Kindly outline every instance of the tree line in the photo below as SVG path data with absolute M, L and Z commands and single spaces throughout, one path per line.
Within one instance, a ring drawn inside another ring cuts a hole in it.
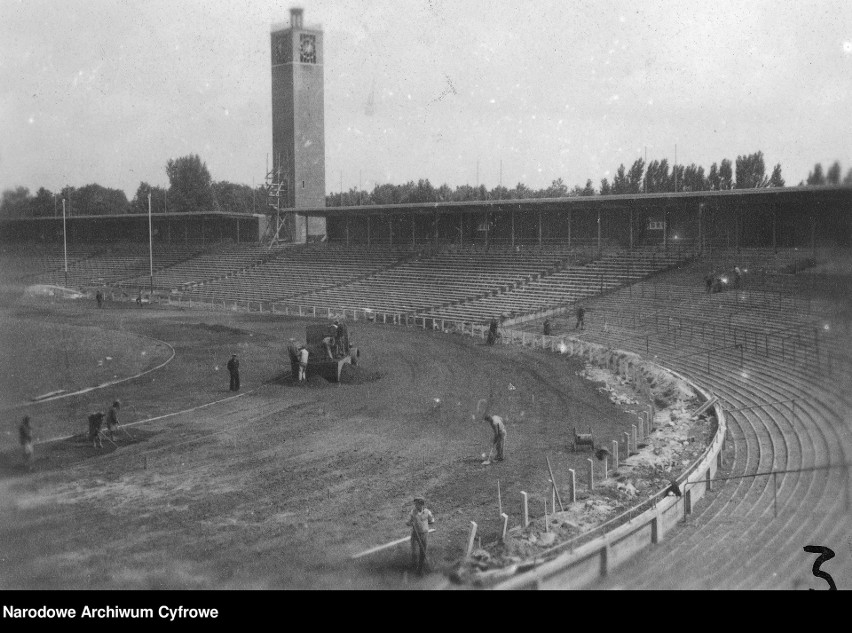
M 80 187 L 67 186 L 54 193 L 41 186 L 33 196 L 27 187 L 4 190 L 0 199 L 0 218 L 62 217 L 64 200 L 67 214 L 72 217 L 76 215 L 109 215 L 129 213 L 148 213 L 150 193 L 152 213 L 176 213 L 220 211 L 235 213 L 263 212 L 266 199 L 265 188 L 223 181 L 213 181 L 206 165 L 197 154 L 168 160 L 166 167 L 169 184 L 168 188 L 151 185 L 144 181 L 140 183 L 132 200 L 128 200 L 124 191 L 91 184 Z
M 326 195 L 326 206 L 389 205 L 412 203 L 484 200 L 500 200 L 650 193 L 706 191 L 785 186 L 780 163 L 767 174 L 763 153 L 759 152 L 713 163 L 706 172 L 701 165 L 670 165 L 667 159 L 654 160 L 647 164 L 640 157 L 627 169 L 623 163 L 616 169 L 611 181 L 603 177 L 597 189 L 589 178 L 584 185 L 571 188 L 559 177 L 546 188 L 533 189 L 520 182 L 512 188 L 462 185 L 452 188 L 445 184 L 435 187 L 427 178 L 400 184 L 381 184 L 368 191 L 355 188 Z M 41 186 L 34 195 L 25 187 L 4 190 L 0 199 L 0 218 L 19 218 L 61 216 L 63 199 L 68 215 L 103 215 L 148 212 L 148 197 L 150 193 L 152 213 L 179 213 L 220 211 L 234 213 L 262 212 L 268 202 L 264 184 L 256 187 L 224 181 L 213 181 L 205 163 L 195 154 L 169 160 L 165 165 L 170 187 L 164 188 L 141 181 L 132 200 L 121 190 L 91 184 L 80 187 L 67 186 L 55 193 Z M 841 185 L 841 165 L 836 161 L 826 171 L 819 162 L 799 186 Z M 842 184 L 852 185 L 852 167 L 842 180 Z

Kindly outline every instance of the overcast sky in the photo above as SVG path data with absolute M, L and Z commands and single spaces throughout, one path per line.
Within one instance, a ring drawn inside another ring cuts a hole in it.
M 780 161 L 788 185 L 796 185 L 818 161 L 826 168 L 838 159 L 845 174 L 852 165 L 852 0 L 700 0 L 651 1 L 561 0 L 308 0 L 298 3 L 265 0 L 0 0 L 0 188 L 81 186 L 92 183 L 123 189 L 130 199 L 141 181 L 167 186 L 166 160 L 195 152 L 206 162 L 214 180 L 262 183 L 271 146 L 270 25 L 289 21 L 290 6 L 303 6 L 305 25 L 322 25 L 325 35 L 326 192 L 354 186 L 428 178 L 435 184 L 477 184 L 491 188 L 501 182 L 541 188 L 560 177 L 570 186 L 609 176 L 622 161 L 627 167 L 638 157 L 673 160 L 704 165 L 762 149 L 769 170 Z M 376 109 L 368 116 L 366 105 L 372 91 Z

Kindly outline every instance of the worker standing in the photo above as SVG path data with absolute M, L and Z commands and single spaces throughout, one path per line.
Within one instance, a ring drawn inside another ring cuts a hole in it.
M 97 448 L 101 449 L 103 448 L 100 431 L 104 418 L 104 413 L 100 412 L 90 413 L 88 417 L 88 439 L 92 444 L 93 448 Z
M 114 440 L 114 429 L 119 426 L 118 413 L 121 405 L 119 400 L 115 400 L 106 415 L 106 425 L 110 440 Z
M 422 497 L 415 497 L 414 500 L 415 507 L 411 512 L 406 524 L 412 528 L 411 537 L 411 560 L 412 568 L 416 569 L 417 573 L 421 575 L 425 572 L 430 571 L 428 567 L 427 553 L 429 526 L 434 524 L 434 517 L 432 513 L 426 506 L 426 500 Z
M 349 353 L 350 343 L 349 345 L 348 329 L 344 321 L 339 320 L 335 320 L 334 323 L 336 330 L 335 336 L 337 349 L 340 356 L 345 356 Z
M 230 376 L 230 385 L 229 389 L 232 391 L 239 391 L 240 387 L 239 360 L 236 353 L 234 353 L 229 361 L 228 360 L 227 366 Z
M 289 355 L 291 370 L 291 379 L 295 384 L 299 379 L 299 366 L 300 362 L 299 355 L 299 347 L 297 346 L 295 338 L 290 338 L 287 350 Z
M 306 382 L 306 369 L 308 364 L 309 354 L 308 349 L 304 346 L 300 346 L 299 351 L 299 384 Z
M 577 321 L 575 328 L 576 329 L 584 330 L 584 323 L 585 309 L 581 306 L 579 306 L 576 313 Z
M 496 317 L 492 317 L 489 326 L 489 330 L 487 340 L 487 345 L 493 345 L 497 338 L 498 334 L 498 322 Z
M 483 419 L 491 425 L 493 431 L 492 450 L 496 449 L 496 454 L 495 461 L 504 461 L 504 446 L 506 435 L 506 429 L 502 417 L 495 415 L 485 415 Z
M 548 336 L 551 335 L 552 330 L 552 326 L 550 320 L 546 318 L 543 324 L 543 334 Z
M 24 416 L 19 427 L 19 438 L 23 453 L 24 464 L 30 472 L 33 470 L 33 443 L 32 430 L 29 416 Z

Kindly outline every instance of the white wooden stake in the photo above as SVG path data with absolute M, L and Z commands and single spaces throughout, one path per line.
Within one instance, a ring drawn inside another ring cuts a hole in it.
M 618 469 L 619 465 L 619 444 L 617 440 L 613 440 L 612 443 L 613 468 L 614 471 Z
M 588 468 L 588 475 L 589 489 L 591 492 L 594 488 L 594 481 L 593 462 L 592 458 L 587 460 Z
M 474 540 L 476 535 L 477 529 L 477 523 L 473 521 L 470 521 L 471 529 L 467 546 L 466 556 L 470 556 L 473 550 Z
M 576 474 L 574 469 L 569 469 L 570 482 L 569 485 L 569 503 L 576 503 Z
M 521 494 L 523 498 L 523 513 L 524 527 L 528 527 L 529 523 L 528 504 L 528 494 L 522 490 Z
M 501 515 L 503 519 L 502 539 L 505 543 L 506 538 L 508 522 L 508 516 L 506 513 L 502 513 Z

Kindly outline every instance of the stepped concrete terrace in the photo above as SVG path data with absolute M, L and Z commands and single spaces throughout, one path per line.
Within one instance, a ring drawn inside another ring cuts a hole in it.
M 335 247 L 324 244 L 318 245 L 282 247 L 274 258 L 225 278 L 192 286 L 183 293 L 183 297 L 201 301 L 221 299 L 243 301 L 263 301 L 270 302 L 290 299 L 324 288 L 333 288 L 368 276 L 381 270 L 393 268 L 413 255 L 408 248 L 369 249 L 353 247 Z
M 499 314 L 511 318 L 550 309 L 577 301 L 647 277 L 679 263 L 683 260 L 678 255 L 637 251 L 608 253 L 601 258 L 579 266 L 568 266 L 496 295 L 467 301 L 455 305 L 428 310 L 428 315 L 441 318 L 480 322 L 486 321 Z
M 134 243 L 112 243 L 89 246 L 97 251 L 89 257 L 75 262 L 73 266 L 69 264 L 67 282 L 69 286 L 80 288 L 95 286 L 113 285 L 123 280 L 140 276 L 150 270 L 149 245 Z M 163 269 L 190 258 L 203 249 L 199 245 L 155 245 L 153 249 L 155 270 Z M 55 270 L 36 277 L 35 283 L 41 283 L 63 285 L 66 277 L 64 270 Z
M 204 252 L 198 254 L 192 258 L 159 270 L 154 279 L 154 288 L 162 290 L 181 290 L 193 285 L 229 277 L 254 266 L 261 264 L 279 255 L 280 249 L 270 249 L 268 245 L 250 244 L 236 244 L 228 242 L 213 245 Z M 120 283 L 124 286 L 146 286 L 149 282 L 148 275 L 142 275 Z
M 810 573 L 816 556 L 802 551 L 805 544 L 831 547 L 837 556 L 821 568 L 831 573 L 839 588 L 848 588 L 852 582 L 852 560 L 848 555 L 848 529 L 852 515 L 852 484 L 849 467 L 852 454 L 852 400 L 848 388 L 852 375 L 852 347 L 848 338 L 821 329 L 820 339 L 797 341 L 797 336 L 776 332 L 769 323 L 793 322 L 810 326 L 815 316 L 801 310 L 802 302 L 767 303 L 759 310 L 740 312 L 723 339 L 721 324 L 714 336 L 683 325 L 664 324 L 647 317 L 635 319 L 627 313 L 635 301 L 624 289 L 612 295 L 590 300 L 586 330 L 575 332 L 568 323 L 557 324 L 557 331 L 620 349 L 634 351 L 674 369 L 718 396 L 728 416 L 729 438 L 725 468 L 718 474 L 713 490 L 696 507 L 683 526 L 667 534 L 665 541 L 640 554 L 594 587 L 599 588 L 822 588 L 828 585 Z M 659 300 L 653 311 L 667 313 L 674 319 L 694 317 L 694 310 L 679 311 L 689 301 Z M 714 305 L 723 303 L 725 294 L 699 295 L 690 298 L 713 315 Z M 740 333 L 738 343 L 733 343 L 733 330 L 756 332 L 763 340 L 754 348 Z M 699 281 L 703 270 L 700 262 L 671 276 L 676 279 L 691 274 Z M 533 331 L 541 327 L 538 322 L 524 325 Z M 616 308 L 619 297 L 624 305 Z
M 456 248 L 440 251 L 433 255 L 414 259 L 378 272 L 358 281 L 331 289 L 307 293 L 297 298 L 299 304 L 338 309 L 360 309 L 367 308 L 380 311 L 413 313 L 442 305 L 498 293 L 563 267 L 578 255 L 576 251 L 557 249 L 492 249 L 485 251 L 472 249 Z

